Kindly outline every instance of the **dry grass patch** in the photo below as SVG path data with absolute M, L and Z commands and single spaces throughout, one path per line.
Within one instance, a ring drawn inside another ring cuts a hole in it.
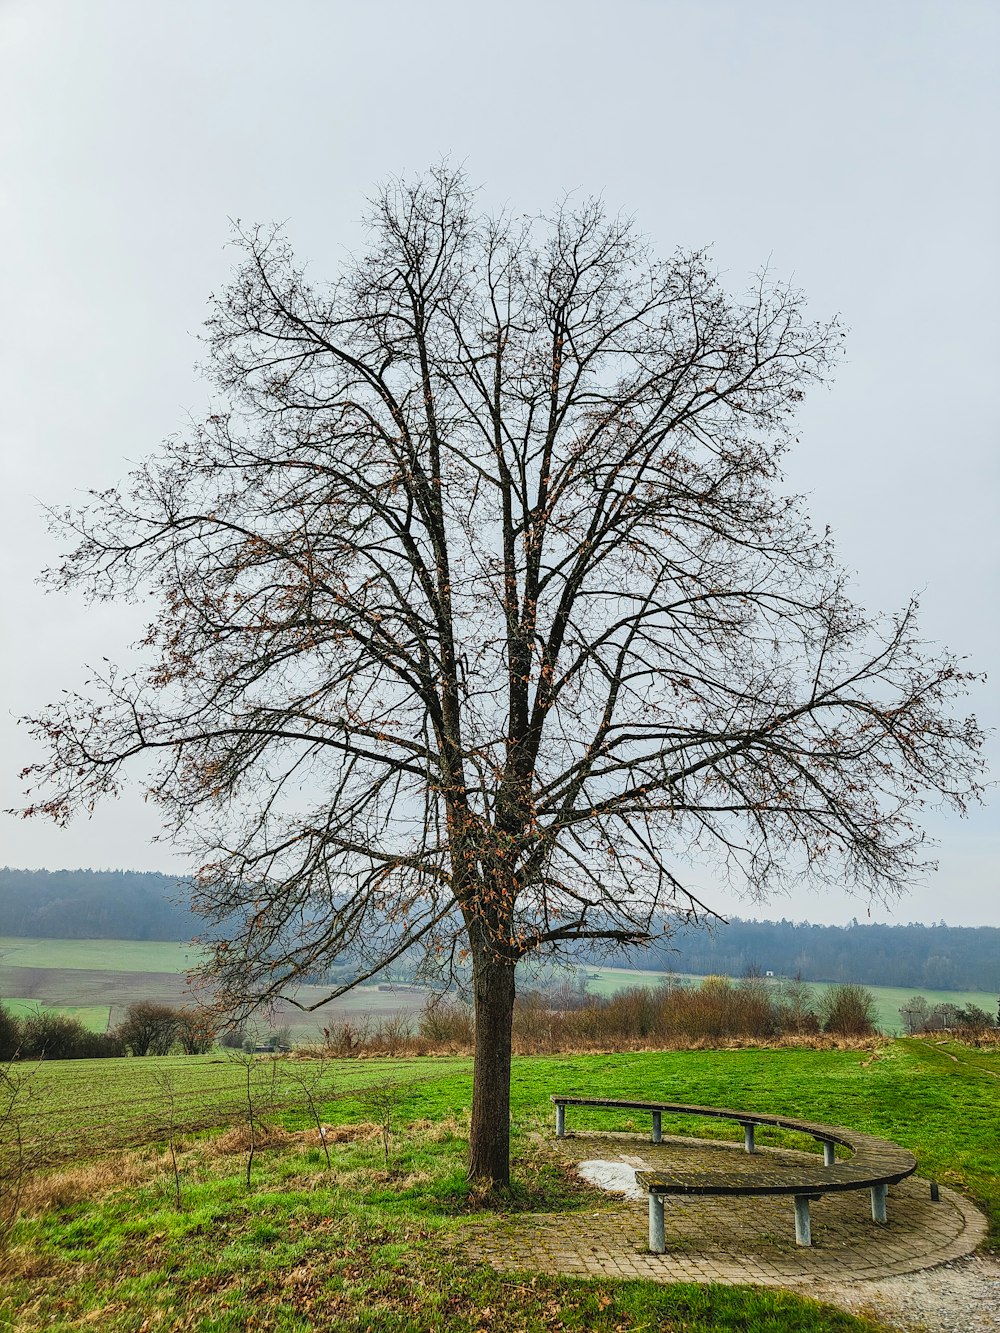
M 406 1126 L 407 1137 L 419 1136 L 422 1141 L 429 1143 L 440 1143 L 449 1141 L 455 1138 L 466 1138 L 469 1130 L 468 1117 L 464 1121 L 454 1116 L 447 1116 L 439 1120 L 420 1119 L 412 1122 Z
M 203 1149 L 207 1157 L 229 1156 L 246 1153 L 253 1147 L 257 1150 L 270 1149 L 285 1147 L 297 1140 L 297 1136 L 279 1126 L 259 1122 L 252 1128 L 245 1123 L 234 1126 L 208 1142 Z
M 52 1172 L 34 1177 L 25 1185 L 21 1199 L 21 1214 L 28 1216 L 37 1216 L 51 1209 L 63 1209 L 81 1201 L 102 1197 L 116 1190 L 135 1187 L 159 1175 L 170 1160 L 166 1156 L 131 1153 L 96 1160 L 81 1166 Z
M 338 1144 L 367 1141 L 379 1136 L 381 1132 L 378 1126 L 369 1122 L 335 1125 L 324 1124 L 320 1130 L 314 1127 L 298 1131 L 289 1131 L 278 1125 L 258 1121 L 252 1132 L 248 1124 L 242 1123 L 234 1126 L 203 1144 L 201 1150 L 206 1157 L 220 1157 L 246 1154 L 252 1146 L 257 1150 L 272 1150 L 295 1147 L 322 1148 L 324 1144 L 328 1147 Z
M 321 1131 L 314 1128 L 302 1131 L 292 1137 L 312 1147 L 322 1147 L 324 1141 L 327 1146 L 340 1143 L 366 1141 L 379 1136 L 381 1132 L 378 1126 L 370 1122 L 334 1126 L 324 1124 Z

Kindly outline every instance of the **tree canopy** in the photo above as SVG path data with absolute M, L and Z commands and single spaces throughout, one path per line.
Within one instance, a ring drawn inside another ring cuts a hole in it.
M 311 282 L 276 229 L 240 231 L 242 266 L 211 308 L 207 363 L 220 403 L 203 425 L 170 441 L 121 488 L 97 494 L 85 512 L 60 515 L 79 542 L 51 580 L 99 598 L 154 592 L 159 610 L 144 645 L 150 665 L 98 673 L 91 695 L 70 696 L 34 723 L 49 753 L 29 774 L 44 790 L 30 809 L 61 821 L 118 791 L 131 759 L 153 758 L 149 790 L 175 835 L 206 851 L 194 895 L 198 911 L 227 926 L 210 967 L 222 1000 L 237 1006 L 277 996 L 346 948 L 371 960 L 364 977 L 418 943 L 440 964 L 462 949 L 471 957 L 477 1038 L 470 1172 L 503 1183 L 508 1177 L 510 1019 L 517 959 L 586 940 L 638 945 L 709 909 L 691 889 L 686 867 L 705 858 L 755 896 L 803 874 L 881 894 L 901 887 L 923 855 L 914 813 L 930 798 L 962 806 L 977 787 L 979 728 L 950 710 L 968 677 L 953 658 L 921 649 L 912 605 L 884 620 L 853 605 L 827 536 L 814 533 L 799 501 L 782 493 L 780 465 L 803 392 L 829 375 L 843 336 L 836 323 L 810 322 L 800 293 L 762 273 L 743 297 L 726 295 L 703 252 L 656 260 L 629 220 L 569 199 L 541 220 L 481 215 L 464 177 L 445 166 L 412 183 L 393 181 L 371 201 L 368 249 L 328 285 Z

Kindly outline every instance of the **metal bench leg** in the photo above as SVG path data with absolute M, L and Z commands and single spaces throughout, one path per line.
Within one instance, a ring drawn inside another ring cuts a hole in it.
M 800 1246 L 811 1246 L 810 1197 L 803 1195 L 795 1195 L 794 1200 L 795 1228 L 796 1244 Z
M 755 1152 L 755 1126 L 751 1123 L 744 1123 L 744 1136 L 746 1152 L 751 1154 Z
M 662 1113 L 658 1111 L 652 1111 L 652 1143 L 662 1143 Z
M 835 1165 L 836 1160 L 835 1143 L 826 1139 L 823 1143 L 824 1165 L 829 1166 Z
M 565 1107 L 562 1105 L 556 1105 L 556 1137 L 565 1137 Z
M 884 1184 L 871 1186 L 871 1198 L 872 1218 L 876 1223 L 885 1224 L 887 1220 L 886 1202 L 888 1185 Z
M 661 1254 L 665 1253 L 664 1197 L 650 1192 L 648 1196 L 649 1212 L 649 1248 L 651 1252 Z

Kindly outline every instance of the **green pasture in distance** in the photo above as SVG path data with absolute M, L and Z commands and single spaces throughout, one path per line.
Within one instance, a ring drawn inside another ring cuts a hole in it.
M 125 1004 L 148 995 L 139 973 L 171 974 L 181 977 L 200 962 L 204 952 L 190 942 L 118 940 L 70 940 L 0 936 L 0 974 L 4 967 L 65 971 L 67 976 L 47 979 L 39 989 L 45 1007 L 77 1015 L 90 1029 L 103 1031 L 107 1022 L 107 1007 L 94 1002 L 102 997 L 89 992 L 82 998 L 78 993 L 83 980 L 72 973 L 79 971 L 101 971 L 136 974 L 134 992 L 125 993 L 118 983 L 107 1003 Z M 288 1024 L 301 1036 L 318 1035 L 323 1026 L 354 1020 L 371 1013 L 405 1012 L 415 1017 L 427 999 L 424 991 L 380 991 L 377 986 L 362 986 L 338 998 L 327 1009 L 309 1013 L 293 1010 L 283 1015 L 278 1026 Z M 914 994 L 923 994 L 929 1003 L 975 1004 L 995 1016 L 998 996 L 990 992 L 929 990 L 920 988 L 868 986 L 875 996 L 880 1029 L 891 1035 L 903 1031 L 898 1009 Z M 586 977 L 588 992 L 606 997 L 630 985 L 658 986 L 670 974 L 697 985 L 705 978 L 686 974 L 614 967 L 579 969 Z M 817 1000 L 835 983 L 808 982 Z M 169 1002 L 183 1002 L 183 993 L 162 997 Z M 320 998 L 321 987 L 306 988 L 312 998 Z M 85 997 L 90 1003 L 74 1003 Z M 21 999 L 4 1003 L 21 1004 Z
M 39 1009 L 78 1018 L 90 1031 L 103 1032 L 108 1028 L 110 1007 L 112 1027 L 121 1020 L 128 1005 L 134 1001 L 147 1000 L 176 1005 L 190 1004 L 197 998 L 180 984 L 171 995 L 146 982 L 154 983 L 162 974 L 129 973 L 133 985 L 125 986 L 116 981 L 113 995 L 99 973 L 87 978 L 86 991 L 110 995 L 107 1003 L 73 1004 L 83 988 L 78 971 L 49 969 L 33 998 L 0 996 L 0 1002 L 9 1010 L 21 1016 Z M 360 1032 L 366 1023 L 370 1026 L 391 1015 L 404 1014 L 415 1029 L 427 996 L 422 992 L 382 992 L 376 987 L 366 986 L 347 993 L 323 1008 L 310 1012 L 287 1007 L 275 1015 L 251 1020 L 246 1025 L 247 1031 L 264 1035 L 277 1028 L 290 1027 L 298 1044 L 321 1040 L 324 1027 L 335 1033 L 345 1024 L 351 1024 Z M 0 987 L 12 977 L 0 968 Z
M 104 1032 L 108 1021 L 108 1006 L 86 1005 L 88 1006 L 59 1006 L 58 1012 L 79 1020 L 89 1031 Z M 50 1007 L 31 999 L 16 998 L 8 999 L 0 998 L 0 1003 L 10 1012 L 19 1017 L 24 1017 L 41 1010 L 50 1011 Z
M 202 961 L 204 950 L 188 942 L 96 939 L 58 939 L 0 936 L 0 964 L 13 967 L 151 972 L 184 974 Z
M 952 1004 L 963 1007 L 972 1003 L 996 1017 L 998 998 L 995 993 L 975 991 L 947 991 L 913 987 L 895 987 L 865 986 L 875 996 L 879 1028 L 891 1036 L 904 1031 L 898 1009 L 914 995 L 923 995 L 931 1006 L 940 1003 Z M 603 967 L 584 969 L 588 991 L 598 995 L 609 996 L 630 986 L 658 986 L 671 975 L 691 984 L 700 984 L 705 977 L 688 974 L 655 972 L 648 970 Z M 823 982 L 807 982 L 817 1000 L 837 983 Z M 780 978 L 769 979 L 769 984 L 780 985 Z

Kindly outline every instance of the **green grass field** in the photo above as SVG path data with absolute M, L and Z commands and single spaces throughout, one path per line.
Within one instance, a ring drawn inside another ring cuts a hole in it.
M 948 1003 L 963 1007 L 973 1003 L 995 1017 L 999 998 L 994 993 L 971 991 L 945 991 L 916 988 L 867 986 L 875 997 L 879 1028 L 891 1036 L 904 1031 L 898 1009 L 915 994 L 922 994 L 932 1006 L 939 1003 Z M 588 970 L 588 989 L 591 993 L 608 996 L 629 986 L 640 985 L 654 986 L 663 983 L 665 973 L 650 971 L 608 967 Z M 821 982 L 808 982 L 817 1002 L 824 992 L 832 988 L 835 983 Z M 685 974 L 674 974 L 695 985 L 704 978 Z
M 515 1186 L 496 1211 L 464 1182 L 465 1133 L 471 1097 L 471 1061 L 463 1059 L 343 1060 L 328 1064 L 318 1094 L 324 1121 L 344 1128 L 328 1171 L 319 1148 L 294 1139 L 256 1155 L 249 1193 L 244 1182 L 245 1152 L 212 1150 L 212 1128 L 238 1119 L 246 1066 L 212 1057 L 43 1063 L 32 1082 L 23 1129 L 29 1138 L 57 1147 L 64 1164 L 42 1189 L 43 1202 L 17 1225 L 1 1264 L 0 1327 L 61 1330 L 90 1325 L 114 1332 L 160 1327 L 231 1333 L 247 1329 L 405 1332 L 415 1330 L 655 1330 L 672 1333 L 871 1333 L 879 1326 L 778 1290 L 565 1279 L 535 1274 L 497 1274 L 462 1257 L 451 1242 L 467 1222 L 502 1226 L 503 1214 L 615 1206 L 572 1183 L 547 1154 L 552 1092 L 684 1100 L 807 1116 L 883 1135 L 916 1151 L 922 1173 L 965 1191 L 990 1213 L 994 1243 L 1000 1242 L 1000 1181 L 994 1165 L 1000 1125 L 997 1055 L 943 1042 L 901 1041 L 869 1052 L 769 1049 L 515 1058 L 511 1077 Z M 270 1121 L 295 1132 L 312 1123 L 290 1075 L 311 1062 L 258 1060 L 254 1067 L 277 1075 Z M 374 1086 L 397 1089 L 388 1167 L 378 1138 L 363 1130 L 372 1113 L 364 1092 Z M 171 1076 L 180 1151 L 180 1207 L 164 1147 L 171 1115 L 155 1073 Z M 738 1127 L 679 1120 L 669 1132 L 730 1135 Z
M 104 1031 L 108 1024 L 109 1008 L 103 1005 L 86 1005 L 80 1006 L 60 1005 L 58 1011 L 78 1020 L 91 1031 Z M 38 1011 L 39 1007 L 45 1009 L 51 1007 L 30 999 L 10 998 L 2 1001 L 5 1007 L 16 1016 L 23 1017 Z
M 56 939 L 0 936 L 0 964 L 10 967 L 55 969 L 100 970 L 121 972 L 185 973 L 201 961 L 202 951 L 190 943 L 167 941 Z
M 110 1025 L 120 1022 L 129 1003 L 147 999 L 175 1005 L 189 1003 L 193 998 L 185 977 L 201 960 L 201 952 L 191 944 L 159 941 L 67 940 L 0 936 L 0 1000 L 19 1014 L 39 1006 L 77 1016 L 90 1030 L 103 1031 Z M 399 1013 L 417 1014 L 425 1002 L 423 991 L 384 991 L 373 985 L 360 987 L 318 1011 L 310 1013 L 285 1005 L 275 1026 L 290 1025 L 299 1041 L 317 1040 L 323 1027 Z M 326 992 L 320 987 L 302 987 L 298 996 L 305 1005 L 321 999 Z

